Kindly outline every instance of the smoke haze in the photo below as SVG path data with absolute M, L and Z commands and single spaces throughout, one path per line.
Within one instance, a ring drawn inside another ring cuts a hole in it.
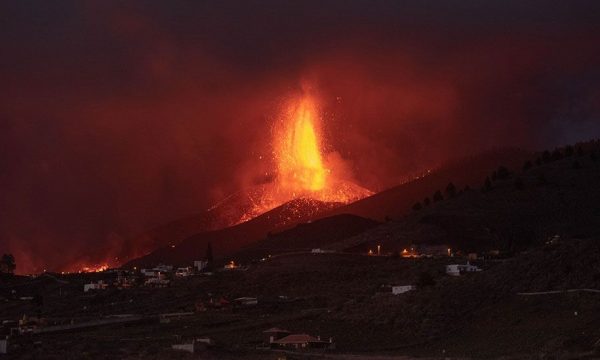
M 409 175 L 440 164 L 445 160 L 495 147 L 513 146 L 536 150 L 600 136 L 600 4 L 596 1 L 513 1 L 495 2 L 469 1 L 223 1 L 215 2 L 17 1 L 0 4 L 2 55 L 0 59 L 0 252 L 13 252 L 21 273 L 96 263 L 109 256 L 123 258 L 139 251 L 130 239 L 147 228 L 207 209 L 213 203 L 243 187 L 260 181 L 271 165 L 270 133 L 281 102 L 308 84 L 319 94 L 330 161 L 343 164 L 344 172 L 362 186 L 377 191 L 399 183 Z

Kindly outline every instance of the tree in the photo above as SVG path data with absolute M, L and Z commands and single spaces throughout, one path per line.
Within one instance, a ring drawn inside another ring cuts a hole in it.
M 433 196 L 433 200 L 434 204 L 436 202 L 442 201 L 444 199 L 442 194 L 440 190 L 439 190 L 435 192 Z
M 590 159 L 595 162 L 599 159 L 598 158 L 595 152 L 592 152 L 590 155 Z
M 455 186 L 451 181 L 447 186 L 445 190 L 446 194 L 450 197 L 454 197 L 456 194 L 456 188 Z
M 212 265 L 213 261 L 213 254 L 211 242 L 209 242 L 207 246 L 206 254 L 206 258 L 209 266 Z
M 16 268 L 15 257 L 11 254 L 4 254 L 0 260 L 0 273 L 13 274 Z
M 559 160 L 563 158 L 563 155 L 559 149 L 555 149 L 552 153 L 551 158 L 554 162 L 555 161 Z
M 531 161 L 529 161 L 529 160 L 525 162 L 523 166 L 523 171 L 526 171 L 532 168 L 533 165 Z
M 547 163 L 548 162 L 551 160 L 551 155 L 549 151 L 547 150 L 543 152 L 542 157 L 543 162 Z
M 566 157 L 570 157 L 573 156 L 574 152 L 574 148 L 570 145 L 569 145 L 565 147 L 565 155 Z
M 415 203 L 412 207 L 412 210 L 415 211 L 421 210 L 422 208 L 422 206 L 420 202 Z
M 573 169 L 580 169 L 581 167 L 581 165 L 579 161 L 577 160 L 576 159 L 573 163 Z
M 579 156 L 583 156 L 584 154 L 584 152 L 581 146 L 578 146 L 577 151 L 577 155 Z
M 565 156 L 568 157 L 572 157 L 575 152 L 575 151 L 571 145 L 567 145 L 567 147 L 565 147 Z
M 490 176 L 486 177 L 483 188 L 484 193 L 492 190 L 492 183 L 490 177 L 488 177 Z
M 504 166 L 499 166 L 498 170 L 497 171 L 497 178 L 501 180 L 506 179 L 509 177 L 510 173 L 508 169 Z
M 468 185 L 466 185 L 464 189 L 464 192 L 467 192 L 471 190 L 470 186 Z
M 542 160 L 541 157 L 537 157 L 535 161 L 535 163 L 538 167 L 539 166 L 542 164 Z
M 423 203 L 425 206 L 429 206 L 431 202 L 431 201 L 429 197 L 426 197 L 423 201 Z

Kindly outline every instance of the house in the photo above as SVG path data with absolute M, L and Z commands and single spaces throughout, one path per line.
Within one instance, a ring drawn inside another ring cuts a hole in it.
M 266 330 L 262 332 L 266 335 L 265 343 L 270 344 L 271 344 L 276 340 L 278 340 L 287 336 L 291 334 L 291 332 L 276 327 Z
M 46 325 L 46 321 L 37 317 L 29 317 L 25 315 L 19 321 L 18 325 L 19 333 L 20 334 L 24 334 L 31 333 L 35 332 L 38 328 Z
M 180 277 L 186 277 L 192 275 L 192 269 L 189 267 L 180 267 L 179 269 L 178 267 L 175 273 L 175 276 Z
M 326 250 L 319 248 L 313 248 L 311 251 L 312 254 L 321 254 L 334 253 L 334 251 L 332 250 Z
M 416 289 L 417 288 L 413 285 L 403 285 L 401 286 L 392 286 L 392 293 L 393 295 L 397 295 L 405 293 Z
M 165 273 L 157 272 L 156 271 L 155 276 L 150 276 L 145 280 L 144 285 L 148 286 L 157 287 L 165 287 L 169 285 L 170 281 L 167 277 Z
M 196 270 L 196 271 L 200 272 L 202 271 L 208 267 L 208 261 L 206 260 L 196 260 L 198 261 L 194 261 L 194 265 L 193 266 Z
M 272 348 L 293 349 L 297 350 L 318 349 L 333 349 L 334 347 L 333 338 L 329 338 L 329 341 L 324 341 L 319 337 L 314 337 L 310 335 L 306 334 L 292 334 L 276 340 L 275 340 L 270 343 Z
M 84 292 L 87 292 L 91 290 L 105 290 L 108 286 L 109 285 L 101 280 L 96 283 L 92 283 L 84 284 Z
M 168 265 L 160 264 L 153 269 L 156 270 L 160 272 L 171 272 L 173 271 L 173 267 L 172 265 Z
M 465 264 L 456 264 L 446 265 L 446 272 L 448 275 L 455 276 L 459 276 L 465 273 L 472 272 L 478 272 L 482 271 L 482 269 L 476 266 L 469 263 Z
M 258 304 L 258 302 L 257 298 L 253 297 L 242 297 L 234 299 L 234 302 L 239 305 L 246 306 L 253 306 Z
M 206 349 L 214 344 L 210 338 L 197 338 L 190 343 L 180 344 L 176 344 L 172 345 L 172 350 L 185 351 L 191 353 L 195 353 L 206 350 Z

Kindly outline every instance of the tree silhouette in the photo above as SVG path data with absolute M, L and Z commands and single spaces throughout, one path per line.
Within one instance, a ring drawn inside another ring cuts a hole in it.
M 422 206 L 420 202 L 415 203 L 412 207 L 412 210 L 415 211 L 421 210 L 422 208 Z
M 207 246 L 206 254 L 206 258 L 209 266 L 210 265 L 211 265 L 213 261 L 213 254 L 211 242 L 209 242 Z
M 492 183 L 490 178 L 488 175 L 485 180 L 483 189 L 485 193 L 492 190 Z
M 2 273 L 13 274 L 16 268 L 15 257 L 11 254 L 4 254 L 0 260 L 0 272 Z
M 573 146 L 569 145 L 565 147 L 565 156 L 568 157 L 569 157 L 573 156 L 574 152 Z
M 559 149 L 555 149 L 552 153 L 552 155 L 551 157 L 553 161 L 555 161 L 559 160 L 563 158 L 563 155 Z
M 529 161 L 529 160 L 525 162 L 523 166 L 523 171 L 526 171 L 532 168 L 533 165 L 531 161 Z
M 444 198 L 440 190 L 439 190 L 435 192 L 433 196 L 433 202 L 438 202 L 443 200 Z
M 504 166 L 500 166 L 497 171 L 497 178 L 501 180 L 506 179 L 509 177 L 510 173 L 508 169 Z
M 456 194 L 456 188 L 455 186 L 451 181 L 447 186 L 445 190 L 446 194 L 450 197 L 454 197 Z
M 577 149 L 577 155 L 579 156 L 583 156 L 584 154 L 584 152 L 581 146 L 580 145 Z
M 425 206 L 429 206 L 431 202 L 431 201 L 429 197 L 426 197 L 423 201 L 423 203 Z
M 547 150 L 543 152 L 542 157 L 543 162 L 547 163 L 548 162 L 551 160 L 551 155 L 549 151 Z

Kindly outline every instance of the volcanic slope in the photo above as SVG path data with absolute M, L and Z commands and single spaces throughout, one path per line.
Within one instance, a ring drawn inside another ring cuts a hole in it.
M 485 175 L 477 182 L 478 186 L 452 194 L 443 191 L 445 199 L 426 206 L 421 202 L 411 213 L 400 219 L 395 219 L 331 246 L 332 249 L 363 252 L 379 244 L 387 252 L 397 252 L 414 244 L 443 244 L 467 252 L 477 252 L 495 250 L 506 252 L 520 251 L 546 242 L 550 236 L 575 237 L 581 238 L 600 235 L 600 190 L 597 185 L 600 181 L 600 162 L 598 158 L 600 147 L 599 142 L 590 142 L 574 147 L 582 149 L 578 151 L 571 146 L 535 156 L 524 165 L 505 173 L 503 168 L 489 174 L 489 188 L 485 187 Z
M 215 258 L 223 258 L 243 248 L 264 238 L 271 232 L 281 231 L 300 222 L 305 222 L 320 217 L 326 212 L 340 205 L 339 203 L 329 203 L 306 199 L 296 199 L 263 214 L 244 223 L 218 230 L 199 233 L 189 237 L 179 243 L 159 248 L 146 255 L 129 262 L 122 267 L 129 268 L 155 265 L 162 263 L 188 265 L 193 261 L 205 258 L 209 242 Z
M 311 222 L 299 224 L 292 228 L 278 233 L 271 233 L 265 238 L 235 253 L 234 258 L 239 261 L 245 261 L 263 258 L 273 254 L 310 252 L 314 249 L 326 248 L 335 243 L 364 232 L 380 224 L 380 223 L 370 219 L 348 214 L 343 214 L 322 218 Z
M 268 233 L 280 231 L 286 227 L 317 218 L 345 214 L 350 214 L 381 221 L 404 216 L 415 202 L 429 196 L 438 189 L 443 189 L 450 180 L 459 186 L 480 183 L 482 178 L 500 164 L 515 167 L 533 154 L 517 149 L 504 149 L 484 153 L 476 156 L 452 162 L 419 179 L 392 188 L 347 205 L 336 203 L 327 203 L 311 200 L 293 201 L 273 210 L 274 215 L 281 211 L 289 214 L 272 223 L 267 223 L 261 219 L 270 219 L 272 215 L 268 212 L 250 221 L 250 228 L 255 229 L 259 224 L 266 227 L 258 231 L 251 231 L 242 241 L 232 239 L 224 240 L 224 244 L 217 244 L 221 238 L 221 234 L 236 233 L 244 223 L 234 226 L 235 230 L 206 231 L 215 230 L 214 226 L 226 224 L 218 216 L 227 213 L 226 220 L 239 219 L 239 210 L 235 207 L 241 203 L 243 210 L 248 208 L 248 197 L 241 193 L 234 196 L 215 207 L 208 220 L 198 217 L 181 220 L 160 228 L 150 234 L 156 234 L 157 250 L 143 257 L 145 263 L 167 262 L 184 263 L 191 259 L 184 252 L 181 257 L 176 255 L 180 250 L 169 250 L 169 246 L 185 243 L 186 249 L 195 249 L 191 252 L 197 259 L 204 256 L 207 243 L 211 241 L 214 250 L 222 247 L 224 251 L 215 251 L 215 256 L 224 256 L 265 238 Z M 307 204 L 319 204 L 316 209 Z M 137 259 L 127 265 L 140 263 Z M 198 241 L 197 246 L 190 245 L 194 241 Z M 203 228 L 207 224 L 211 227 Z M 331 241 L 338 241 L 337 237 Z
M 415 203 L 421 201 L 426 197 L 431 197 L 435 191 L 444 189 L 449 182 L 453 182 L 458 188 L 463 188 L 468 185 L 472 187 L 481 184 L 483 179 L 500 165 L 513 168 L 522 165 L 524 161 L 532 157 L 533 153 L 518 149 L 508 148 L 487 151 L 470 157 L 455 159 L 419 178 L 377 193 L 371 196 L 344 206 L 339 207 L 331 211 L 330 214 L 352 214 L 380 221 L 403 217 Z

